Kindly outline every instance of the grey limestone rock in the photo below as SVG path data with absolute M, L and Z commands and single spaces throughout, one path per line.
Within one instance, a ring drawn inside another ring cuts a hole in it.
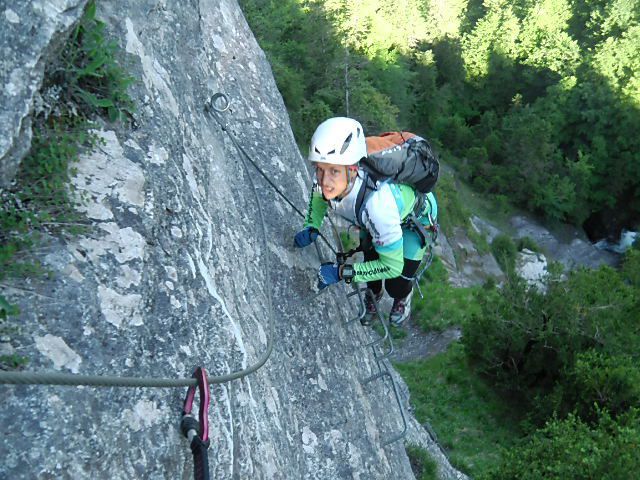
M 29 371 L 152 377 L 187 378 L 199 364 L 214 377 L 251 366 L 265 351 L 270 333 L 269 295 L 273 296 L 274 351 L 264 367 L 246 378 L 212 386 L 210 469 L 215 479 L 409 479 L 414 477 L 401 441 L 383 448 L 383 442 L 402 428 L 391 386 L 381 380 L 365 385 L 360 381 L 378 370 L 367 343 L 373 334 L 356 323 L 344 324 L 357 312 L 346 286 L 336 287 L 313 299 L 318 258 L 315 249 L 294 250 L 291 239 L 302 221 L 249 164 L 245 165 L 228 132 L 301 210 L 305 207 L 310 180 L 290 129 L 287 113 L 266 59 L 250 31 L 235 0 L 195 0 L 184 2 L 161 0 L 99 1 L 98 14 L 126 53 L 132 75 L 139 80 L 130 91 L 138 107 L 134 125 L 104 125 L 96 130 L 104 141 L 98 150 L 81 158 L 73 184 L 89 199 L 80 207 L 92 222 L 91 231 L 73 239 L 52 239 L 37 253 L 53 275 L 48 279 L 4 285 L 3 293 L 20 306 L 19 331 L 5 347 L 29 357 Z M 191 453 L 178 428 L 184 388 L 105 388 L 2 385 L 0 479 L 138 479 L 193 478 Z M 29 80 L 15 112 L 2 112 L 3 126 L 13 139 L 3 152 L 28 134 L 19 135 L 40 70 L 37 65 L 49 44 L 45 42 L 31 54 L 32 71 L 19 73 Z M 69 23 L 62 9 L 55 18 L 40 14 L 13 26 L 6 41 L 17 43 L 31 32 Z M 227 132 L 203 106 L 218 91 L 229 95 L 231 107 L 219 116 Z M 458 478 L 443 458 L 442 478 Z M 326 247 L 320 247 L 324 258 L 331 258 Z
M 533 286 L 539 290 L 544 292 L 546 289 L 546 280 L 548 276 L 548 265 L 546 257 L 542 254 L 524 248 L 522 251 L 517 253 L 515 269 L 518 275 L 526 281 L 529 285 Z
M 473 242 L 468 236 L 463 228 L 457 227 L 447 240 L 452 251 L 455 252 L 455 267 L 452 271 L 448 265 L 451 284 L 458 287 L 465 287 L 482 284 L 490 277 L 501 281 L 504 277 L 504 275 L 495 259 L 491 253 L 480 253 Z
M 527 236 L 531 238 L 540 246 L 550 259 L 558 261 L 566 268 L 570 269 L 582 266 L 595 269 L 601 265 L 616 265 L 620 259 L 619 255 L 598 249 L 586 239 L 584 233 L 572 228 L 565 236 L 570 238 L 561 238 L 534 220 L 521 215 L 511 218 L 511 225 L 516 231 L 516 236 L 519 238 Z
M 86 0 L 39 0 L 11 2 L 3 0 L 0 3 L 0 49 L 2 53 L 0 63 L 0 170 L 0 187 L 6 187 L 14 177 L 21 159 L 28 150 L 31 142 L 31 124 L 30 115 L 33 109 L 34 96 L 41 86 L 45 64 L 50 53 L 67 34 L 68 30 L 81 15 Z

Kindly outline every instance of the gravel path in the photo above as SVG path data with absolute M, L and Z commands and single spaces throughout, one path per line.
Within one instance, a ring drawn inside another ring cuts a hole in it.
M 425 333 L 409 318 L 403 327 L 408 334 L 405 338 L 394 341 L 395 350 L 391 357 L 394 362 L 405 362 L 424 359 L 431 357 L 439 353 L 444 352 L 451 343 L 461 338 L 461 329 L 458 327 L 452 327 L 440 332 L 431 332 Z

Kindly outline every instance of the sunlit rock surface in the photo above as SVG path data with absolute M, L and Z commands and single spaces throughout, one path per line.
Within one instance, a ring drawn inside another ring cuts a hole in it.
M 309 177 L 290 130 L 288 116 L 266 60 L 234 0 L 206 0 L 187 2 L 99 1 L 98 14 L 122 48 L 129 71 L 139 81 L 130 89 L 137 107 L 133 125 L 100 125 L 96 132 L 104 140 L 96 152 L 81 158 L 73 184 L 87 200 L 80 208 L 92 222 L 91 232 L 64 241 L 53 239 L 38 254 L 52 274 L 49 280 L 13 283 L 2 292 L 21 307 L 17 331 L 2 349 L 29 357 L 29 371 L 176 378 L 189 377 L 197 365 L 205 366 L 213 376 L 238 371 L 254 363 L 265 351 L 269 334 L 269 291 L 273 298 L 274 351 L 266 365 L 250 377 L 212 387 L 210 468 L 212 479 L 413 479 L 402 441 L 383 448 L 383 442 L 403 430 L 391 383 L 380 379 L 365 386 L 360 380 L 379 371 L 369 348 L 363 348 L 373 334 L 356 323 L 345 324 L 356 312 L 354 301 L 345 299 L 346 286 L 335 287 L 313 300 L 318 259 L 315 249 L 293 250 L 292 237 L 302 221 L 243 159 L 229 137 L 203 107 L 212 95 L 221 91 L 231 98 L 231 108 L 220 116 L 245 150 L 301 210 L 306 206 Z M 3 403 L 0 478 L 22 479 L 135 478 L 193 478 L 191 453 L 178 428 L 185 389 L 0 386 Z M 70 11 L 55 7 L 58 14 L 27 17 L 14 6 L 3 11 L 3 43 L 20 44 L 33 32 L 69 24 L 80 13 L 67 2 Z M 13 132 L 4 152 L 27 138 L 24 115 L 39 78 L 39 58 L 48 50 L 45 42 L 34 49 L 32 70 L 20 73 L 30 79 L 19 105 L 20 114 L 2 112 L 3 132 Z M 410 418 L 409 438 L 431 450 L 439 461 L 442 478 L 463 478 L 450 465 L 415 419 Z M 264 209 L 264 228 L 258 205 Z M 324 259 L 332 254 L 323 246 Z
M 524 249 L 517 254 L 515 268 L 518 275 L 522 278 L 530 285 L 536 288 L 540 291 L 546 291 L 546 280 L 549 273 L 547 269 L 548 265 L 546 258 L 543 254 L 531 251 L 532 250 Z

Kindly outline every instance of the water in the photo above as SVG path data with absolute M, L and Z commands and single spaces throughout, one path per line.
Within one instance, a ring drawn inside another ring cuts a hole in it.
M 635 241 L 640 239 L 640 232 L 633 232 L 625 230 L 622 230 L 620 239 L 618 243 L 612 243 L 605 239 L 599 241 L 594 244 L 595 247 L 601 250 L 606 250 L 621 254 L 622 254 L 631 247 Z

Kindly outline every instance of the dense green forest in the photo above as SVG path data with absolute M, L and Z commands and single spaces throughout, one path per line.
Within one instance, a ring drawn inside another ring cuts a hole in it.
M 640 222 L 640 8 L 639 0 L 404 0 L 389 2 L 377 0 L 241 0 L 241 4 L 255 34 L 267 54 L 291 117 L 291 122 L 299 145 L 306 145 L 317 123 L 331 115 L 350 115 L 360 120 L 369 133 L 399 128 L 415 131 L 433 140 L 446 160 L 481 193 L 510 201 L 547 218 L 585 226 L 592 239 L 618 234 L 621 228 L 636 228 Z
M 620 228 L 640 228 L 640 0 L 396 0 L 240 0 L 247 19 L 269 59 L 303 153 L 317 124 L 329 116 L 346 115 L 360 119 L 368 133 L 400 128 L 418 132 L 435 142 L 444 161 L 455 168 L 457 176 L 497 204 L 510 202 L 550 220 L 582 225 L 593 238 L 619 234 Z M 444 268 L 432 270 L 424 288 L 437 295 L 426 310 L 445 318 L 457 318 L 463 329 L 463 343 L 439 359 L 397 366 L 410 387 L 418 420 L 439 423 L 454 465 L 477 479 L 635 479 L 640 466 L 640 252 L 637 247 L 626 254 L 619 269 L 580 270 L 567 274 L 552 270 L 545 293 L 529 287 L 510 272 L 501 291 L 491 284 L 463 292 L 447 285 Z M 455 188 L 441 180 L 443 216 L 456 214 Z M 438 327 L 427 315 L 416 322 L 427 328 Z M 476 428 L 479 432 L 473 443 L 468 433 Z M 456 408 L 466 411 L 454 422 Z M 481 403 L 491 395 L 492 405 Z

